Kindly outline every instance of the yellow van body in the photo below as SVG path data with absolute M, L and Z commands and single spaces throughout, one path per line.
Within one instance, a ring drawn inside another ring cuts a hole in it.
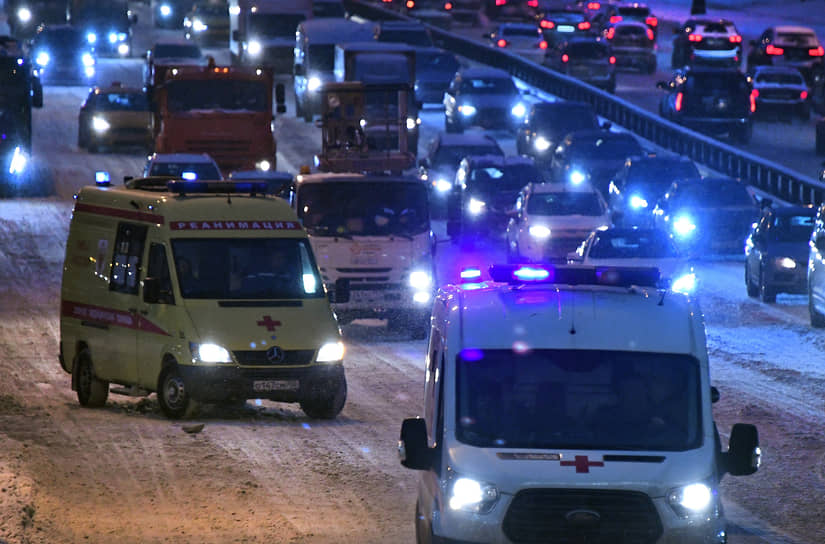
M 294 212 L 283 199 L 247 190 L 256 184 L 225 182 L 186 182 L 147 178 L 130 181 L 126 186 L 85 186 L 77 195 L 66 248 L 61 295 L 60 364 L 70 374 L 81 405 L 98 406 L 105 403 L 112 383 L 121 386 L 110 391 L 143 396 L 156 391 L 161 410 L 171 419 L 191 415 L 199 403 L 236 402 L 256 398 L 298 403 L 310 417 L 333 418 L 343 409 L 346 391 L 341 333 L 329 303 L 308 239 Z M 278 267 L 265 259 L 272 253 L 288 264 Z

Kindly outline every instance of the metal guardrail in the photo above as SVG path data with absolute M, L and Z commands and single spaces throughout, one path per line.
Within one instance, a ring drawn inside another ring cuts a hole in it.
M 698 163 L 733 177 L 740 178 L 749 184 L 784 201 L 817 207 L 825 202 L 825 183 L 802 175 L 778 164 L 768 161 L 656 116 L 622 99 L 508 52 L 493 48 L 431 25 L 427 25 L 437 43 L 442 47 L 473 61 L 506 70 L 513 76 L 542 91 L 564 99 L 586 102 L 592 105 L 597 114 L 661 147 L 689 157 Z M 403 14 L 356 0 L 348 0 L 346 4 L 350 13 L 372 20 L 410 19 Z

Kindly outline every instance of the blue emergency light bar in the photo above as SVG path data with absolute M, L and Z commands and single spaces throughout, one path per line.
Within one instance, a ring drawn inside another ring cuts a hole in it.
M 236 193 L 259 194 L 266 194 L 271 193 L 270 184 L 264 181 L 243 181 L 239 182 L 229 181 L 201 181 L 176 180 L 167 182 L 167 188 L 169 192 L 180 195 L 191 194 L 219 194 Z
M 481 270 L 475 267 L 472 267 L 461 270 L 460 275 L 461 280 L 477 280 L 481 278 Z
M 109 172 L 105 171 L 95 171 L 95 181 L 96 185 L 101 186 L 110 186 L 110 176 Z
M 506 265 L 492 265 L 489 270 L 492 281 L 513 284 L 527 284 L 546 283 L 572 285 L 595 285 L 625 287 L 633 286 L 656 287 L 660 286 L 660 274 L 657 267 L 622 267 L 566 265 L 514 264 Z

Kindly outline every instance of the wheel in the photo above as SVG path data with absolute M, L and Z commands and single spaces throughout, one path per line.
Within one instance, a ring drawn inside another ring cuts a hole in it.
M 190 417 L 196 413 L 197 409 L 197 402 L 190 397 L 186 390 L 184 381 L 176 365 L 169 365 L 161 372 L 158 383 L 157 394 L 159 404 L 162 411 L 169 419 L 178 419 L 186 417 Z
M 750 280 L 750 272 L 748 266 L 746 262 L 745 269 L 745 283 L 748 297 L 756 297 L 759 293 L 758 286 L 754 285 Z
M 314 419 L 334 419 L 342 410 L 345 404 L 347 395 L 347 385 L 342 366 L 340 375 L 327 378 L 320 378 L 311 383 L 300 402 L 300 406 L 306 415 Z
M 809 284 L 808 305 L 811 326 L 815 328 L 825 328 L 825 315 L 821 314 L 814 308 L 813 299 L 811 292 L 810 286 Z
M 87 351 L 84 351 L 79 354 L 75 363 L 76 367 L 76 386 L 78 401 L 82 406 L 91 407 L 99 407 L 105 405 L 109 391 L 109 383 L 96 377 L 92 363 L 91 357 Z
M 775 288 L 767 283 L 766 282 L 763 274 L 760 272 L 759 292 L 760 298 L 762 302 L 769 303 L 776 303 L 776 298 L 777 292 Z

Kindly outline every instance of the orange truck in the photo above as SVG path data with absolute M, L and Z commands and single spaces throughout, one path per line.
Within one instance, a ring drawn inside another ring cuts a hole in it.
M 274 133 L 273 94 L 273 70 L 263 67 L 241 67 L 219 66 L 210 58 L 206 66 L 183 65 L 168 68 L 162 84 L 155 89 L 154 103 L 156 119 L 155 153 L 209 153 L 225 173 L 235 170 L 274 170 L 276 166 L 276 141 Z M 275 90 L 278 113 L 285 113 L 283 84 L 278 84 Z

